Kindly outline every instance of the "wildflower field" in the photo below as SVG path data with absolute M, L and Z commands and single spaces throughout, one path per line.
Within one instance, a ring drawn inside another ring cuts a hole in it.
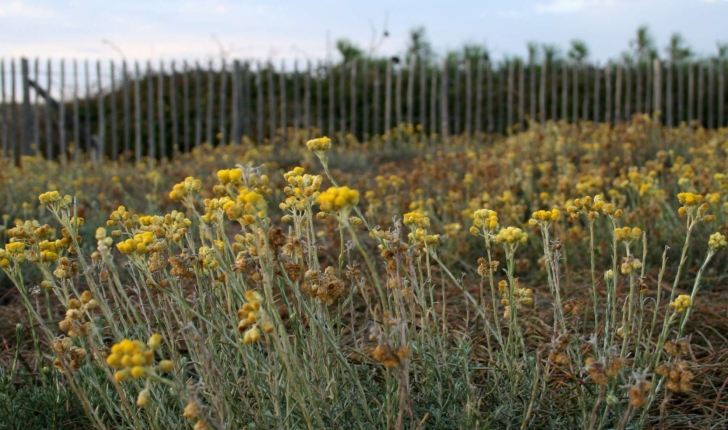
M 155 429 L 484 428 L 728 428 L 728 324 L 726 235 L 728 231 L 728 130 L 683 126 L 666 129 L 653 117 L 642 115 L 620 126 L 550 123 L 489 140 L 457 135 L 441 143 L 403 125 L 384 142 L 294 138 L 284 149 L 244 144 L 202 148 L 168 161 L 86 163 L 70 167 L 31 157 L 23 159 L 23 169 L 0 165 L 2 230 L 0 256 L 0 428 L 151 428 Z

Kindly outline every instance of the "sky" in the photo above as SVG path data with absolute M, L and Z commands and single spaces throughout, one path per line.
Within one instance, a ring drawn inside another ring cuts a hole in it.
M 570 40 L 579 38 L 587 42 L 593 59 L 601 61 L 619 56 L 628 46 L 638 26 L 645 24 L 651 29 L 662 55 L 672 33 L 679 30 L 697 53 L 704 55 L 714 54 L 717 40 L 728 41 L 725 22 L 728 18 L 728 0 L 465 0 L 461 1 L 391 0 L 348 1 L 344 0 L 295 1 L 289 0 L 246 1 L 242 0 L 41 0 L 0 0 L 0 58 L 17 57 L 111 59 L 208 59 L 220 57 L 263 60 L 324 59 L 329 52 L 336 59 L 336 50 L 328 50 L 336 39 L 345 37 L 367 50 L 375 46 L 377 53 L 391 55 L 405 51 L 409 29 L 423 25 L 436 52 L 456 49 L 466 41 L 487 45 L 495 59 L 510 55 L 525 55 L 527 41 L 556 44 L 566 51 Z M 385 27 L 391 36 L 383 40 L 378 40 Z

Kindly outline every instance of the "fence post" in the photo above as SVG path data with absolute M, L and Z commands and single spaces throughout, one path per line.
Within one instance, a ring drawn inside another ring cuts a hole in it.
M 189 76 L 190 74 L 187 61 L 183 61 L 182 80 L 183 81 L 182 86 L 183 94 L 182 98 L 183 122 L 183 145 L 185 153 L 189 153 L 191 148 L 190 141 L 190 114 L 189 91 Z
M 262 66 L 259 60 L 257 64 L 256 85 L 257 131 L 257 142 L 258 146 L 263 144 L 264 131 L 264 105 L 263 82 L 263 71 Z
M 636 113 L 643 113 L 642 104 L 642 96 L 643 98 L 642 89 L 642 62 L 640 58 L 637 58 L 636 63 L 636 67 L 635 74 L 636 74 L 635 81 L 636 85 L 635 108 Z M 647 91 L 649 93 L 649 86 Z
M 357 62 L 355 58 L 351 64 L 351 74 L 350 97 L 350 101 L 351 105 L 350 112 L 350 131 L 354 138 L 357 139 L 357 73 Z
M 409 59 L 408 66 L 407 97 L 406 95 L 407 103 L 407 124 L 413 127 L 414 123 L 414 85 L 416 74 L 417 58 L 413 53 Z
M 470 61 L 471 60 L 467 59 L 462 63 L 465 68 L 465 123 L 464 132 L 468 137 L 472 136 L 473 129 L 472 128 L 473 123 L 472 120 L 472 101 L 473 97 L 472 90 L 472 66 Z
M 539 98 L 539 119 L 542 126 L 545 124 L 546 118 L 546 101 L 547 69 L 547 60 L 544 56 L 540 73 Z
M 654 91 L 653 90 L 653 62 L 648 60 L 646 64 L 646 78 L 645 93 L 646 97 L 645 108 L 645 113 L 651 116 L 656 108 L 654 108 L 652 103 Z
M 16 81 L 16 63 L 15 59 L 11 59 L 11 75 L 10 79 L 11 85 L 10 122 L 10 133 L 11 137 L 10 146 L 14 159 L 15 164 L 17 167 L 21 167 L 21 157 L 22 153 L 21 149 L 22 141 L 18 139 L 18 118 L 16 94 L 17 94 L 16 89 L 17 86 Z
M 365 58 L 362 62 L 361 68 L 362 68 L 362 116 L 362 131 L 361 135 L 363 140 L 368 140 L 370 115 L 368 102 L 369 98 L 369 60 Z
M 529 121 L 537 121 L 536 104 L 537 104 L 536 95 L 537 97 L 536 86 L 536 68 L 533 56 L 530 56 L 528 64 L 529 90 L 529 98 L 528 102 L 529 108 Z
M 330 60 L 327 64 L 327 77 L 329 80 L 327 100 L 329 106 L 328 113 L 328 124 L 329 136 L 333 139 L 335 139 L 335 105 L 336 101 L 335 92 L 335 84 L 334 77 L 335 73 L 333 65 Z
M 320 60 L 317 64 L 316 74 L 317 76 L 316 82 L 317 86 L 317 104 L 316 108 L 317 112 L 317 132 L 320 136 L 324 133 L 323 118 L 323 87 L 322 66 Z
M 122 66 L 123 103 L 124 115 L 124 140 L 123 145 L 125 157 L 128 157 L 131 150 L 131 120 L 130 105 L 129 84 L 128 80 L 129 74 L 126 60 L 123 59 Z
M 551 119 L 554 123 L 558 121 L 558 82 L 557 63 L 554 61 L 552 61 L 549 68 L 552 76 L 551 81 Z
M 588 110 L 589 106 L 589 85 L 590 71 L 591 69 L 589 65 L 583 65 L 583 82 L 584 96 L 582 106 L 582 121 L 587 122 L 589 119 L 589 114 Z
M 310 83 L 311 79 L 311 63 L 308 59 L 306 73 L 304 81 L 304 114 L 305 118 L 304 127 L 305 127 L 304 140 L 306 141 L 310 138 L 311 128 L 311 87 Z
M 141 106 L 141 75 L 139 63 L 137 60 L 135 63 L 135 78 L 134 82 L 135 100 L 135 159 L 137 164 L 141 163 L 142 157 L 142 129 Z
M 280 111 L 281 123 L 281 135 L 280 144 L 282 147 L 286 145 L 287 141 L 287 115 L 286 92 L 286 86 L 285 88 L 286 79 L 285 64 L 282 59 L 281 65 L 281 69 L 279 73 L 280 91 L 280 105 L 281 113 Z
M 340 121 L 340 137 L 342 144 L 346 144 L 346 99 L 345 95 L 346 85 L 346 72 L 347 64 L 343 61 L 340 66 L 340 77 L 339 88 L 340 104 L 339 109 Z
M 612 64 L 609 60 L 605 65 L 605 71 L 604 69 L 605 79 L 605 123 L 610 124 L 612 123 L 612 96 L 611 73 Z
M 509 60 L 508 63 L 508 79 L 506 96 L 507 116 L 506 129 L 510 130 L 513 125 L 513 104 L 514 88 L 515 60 Z
M 34 91 L 34 100 L 32 106 L 33 128 L 33 136 L 30 145 L 35 147 L 35 154 L 40 157 L 43 153 L 40 141 L 40 96 L 38 91 Z M 39 60 L 36 56 L 34 60 L 34 75 L 33 79 L 36 84 L 39 84 L 40 80 L 39 67 Z
M 625 97 L 624 115 L 627 122 L 631 121 L 633 111 L 631 102 L 632 98 L 632 68 L 630 64 L 626 64 L 625 73 Z M 648 87 L 647 92 L 651 93 Z
M 461 132 L 460 126 L 461 116 L 461 111 L 460 107 L 461 103 L 460 92 L 460 85 L 461 71 L 459 59 L 455 59 L 453 66 L 453 79 L 452 100 L 453 114 L 448 124 L 451 124 L 451 128 L 453 135 L 459 135 Z M 449 99 L 449 91 L 447 96 Z
M 219 130 L 220 138 L 219 145 L 226 146 L 230 143 L 228 139 L 226 123 L 227 116 L 226 115 L 226 107 L 227 77 L 227 66 L 225 58 L 221 58 L 220 87 L 219 114 L 220 115 L 219 122 Z
M 661 64 L 659 59 L 654 59 L 654 65 L 653 69 L 654 73 L 654 105 L 655 111 L 660 110 L 661 106 Z
M 440 89 L 441 98 L 440 102 L 441 112 L 441 141 L 443 145 L 447 145 L 448 133 L 448 99 L 447 76 L 447 72 L 448 64 L 446 58 L 442 64 L 441 80 Z
M 518 83 L 518 121 L 520 128 L 520 130 L 524 130 L 526 125 L 525 120 L 525 92 L 526 94 L 525 85 L 525 71 L 526 65 L 523 61 L 519 64 Z
M 725 124 L 724 117 L 725 90 L 725 63 L 723 58 L 718 59 L 718 108 L 717 127 L 720 128 Z
M 673 61 L 669 60 L 667 64 L 666 91 L 666 119 L 668 128 L 673 126 L 673 94 L 672 90 L 673 80 Z
M 22 89 L 23 101 L 22 107 L 23 119 L 21 131 L 22 151 L 22 155 L 31 155 L 31 150 L 33 127 L 33 116 L 30 101 L 30 90 L 28 81 L 29 77 L 29 66 L 27 58 L 21 58 Z M 20 167 L 20 158 L 16 156 L 16 164 Z
M 214 78 L 213 61 L 209 59 L 208 65 L 207 78 L 207 104 L 206 127 L 206 141 L 208 145 L 214 146 L 214 127 L 213 120 L 214 98 Z
M 231 142 L 237 145 L 241 144 L 241 85 L 240 64 L 239 60 L 234 60 L 233 65 L 232 90 L 231 105 L 231 125 L 230 138 Z
M 53 159 L 53 146 L 52 148 L 53 141 L 52 137 L 51 110 L 50 96 L 52 87 L 52 68 L 50 59 L 47 60 L 46 83 L 46 91 L 48 95 L 45 102 L 45 117 L 46 151 L 46 159 L 49 160 Z
M 705 85 L 706 65 L 703 61 L 703 63 L 698 65 L 698 92 L 697 109 L 697 113 L 698 119 L 700 126 L 705 127 L 706 124 L 704 116 L 705 90 Z
M 419 61 L 420 65 L 420 101 L 418 106 L 420 115 L 420 125 L 421 129 L 420 138 L 421 142 L 425 142 L 427 134 L 426 130 L 427 124 L 427 63 L 423 60 Z
M 300 127 L 300 77 L 298 67 L 298 59 L 294 59 L 293 86 L 293 95 L 294 93 L 293 102 L 294 109 L 293 118 L 293 127 L 294 139 L 297 140 L 298 135 Z
M 92 160 L 96 162 L 96 152 L 92 145 L 90 121 L 90 114 L 91 110 L 90 105 L 91 98 L 90 79 L 89 64 L 88 60 L 84 60 L 85 93 L 84 106 L 84 131 L 85 145 L 87 153 L 87 156 L 90 155 Z
M 487 82 L 486 97 L 486 106 L 488 119 L 488 123 L 487 130 L 488 134 L 493 134 L 495 131 L 495 121 L 494 100 L 495 92 L 493 70 L 491 61 L 488 59 L 485 64 L 486 68 L 486 78 Z
M 379 134 L 380 106 L 380 91 L 379 68 L 379 63 L 376 59 L 372 61 L 372 68 L 374 76 L 373 103 L 373 126 L 372 139 Z
M 78 163 L 80 159 L 80 154 L 81 150 L 80 143 L 80 109 L 78 95 L 79 90 L 78 73 L 78 62 L 74 58 L 73 63 L 74 86 L 73 95 L 73 146 L 73 154 L 74 162 Z
M 166 122 L 164 112 L 164 65 L 163 60 L 160 60 L 160 66 L 158 78 L 158 110 L 157 108 L 159 119 L 159 156 L 161 161 L 165 162 L 168 154 L 166 144 Z
M 149 163 L 155 163 L 157 154 L 156 153 L 156 146 L 154 118 L 154 94 L 153 75 L 151 65 L 151 61 L 147 61 L 146 77 L 147 85 L 147 112 L 148 146 L 147 151 L 149 159 Z
M 599 63 L 597 62 L 594 69 L 594 79 L 595 83 L 594 86 L 594 97 L 593 120 L 595 126 L 599 125 L 600 90 L 600 82 L 601 76 Z
M 572 124 L 578 124 L 578 117 L 579 95 L 579 79 L 581 64 L 576 61 L 573 66 L 573 79 L 572 86 L 573 84 L 572 105 Z
M 437 85 L 437 66 L 433 64 L 431 77 L 430 96 L 430 131 L 429 135 L 431 144 L 434 144 L 435 139 L 434 138 L 437 132 L 437 96 L 438 92 Z
M 715 123 L 714 118 L 714 112 L 715 114 L 714 105 L 715 101 L 714 92 L 715 81 L 714 64 L 713 60 L 709 58 L 708 67 L 708 91 L 707 104 L 708 110 L 707 121 L 707 127 L 711 129 L 714 128 Z
M 622 70 L 623 64 L 621 60 L 620 60 L 616 67 L 615 102 L 615 115 L 614 119 L 616 125 L 622 121 L 621 106 L 622 96 L 621 98 L 622 88 Z
M 118 130 L 117 117 L 117 89 L 115 71 L 115 66 L 113 61 L 110 61 L 110 69 L 111 87 L 110 96 L 111 130 L 111 158 L 113 161 L 117 161 L 119 148 L 118 147 L 118 138 L 117 134 Z
M 169 90 L 170 104 L 170 109 L 172 120 L 172 151 L 173 157 L 178 155 L 180 151 L 179 140 L 178 116 L 177 101 L 177 93 L 176 78 L 177 74 L 175 61 L 173 59 L 169 67 L 171 68 L 170 75 L 170 86 Z
M 5 63 L 5 59 L 0 59 L 0 134 L 0 138 L 2 138 L 2 157 L 4 158 L 9 157 L 9 138 L 8 115 L 8 111 L 6 97 Z
M 567 122 L 568 122 L 568 64 L 565 60 L 561 62 L 562 72 L 562 99 L 561 120 Z
M 103 92 L 101 77 L 101 61 L 96 61 L 97 82 L 98 116 L 99 120 L 98 125 L 96 156 L 96 161 L 102 161 L 105 154 L 106 147 L 105 144 L 105 114 Z
M 684 104 L 685 100 L 684 84 L 685 84 L 684 68 L 685 64 L 682 60 L 677 63 L 678 74 L 677 72 L 678 87 L 677 91 L 678 91 L 677 97 L 678 101 L 678 111 L 677 113 L 678 117 L 676 122 L 679 126 L 685 119 L 685 108 Z
M 483 89 L 483 59 L 479 58 L 476 68 L 476 85 L 475 108 L 474 114 L 475 118 L 474 132 L 476 136 L 476 141 L 479 145 L 482 140 L 482 119 Z
M 385 77 L 385 112 L 384 114 L 385 118 L 384 131 L 386 138 L 386 144 L 388 148 L 391 143 L 391 135 L 390 131 L 391 127 L 391 122 L 392 86 L 392 61 L 390 57 L 387 62 L 386 74 Z
M 693 128 L 692 127 L 693 120 L 695 119 L 694 115 L 695 87 L 695 65 L 690 63 L 687 64 L 688 70 L 688 89 L 687 120 L 689 127 Z
M 67 163 L 67 147 L 65 129 L 66 124 L 65 121 L 65 59 L 60 59 L 60 78 L 59 121 L 59 157 L 61 165 L 65 167 Z

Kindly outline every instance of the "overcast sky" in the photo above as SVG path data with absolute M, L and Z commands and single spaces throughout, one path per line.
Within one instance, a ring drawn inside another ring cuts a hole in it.
M 696 52 L 707 55 L 716 52 L 716 40 L 728 40 L 728 0 L 469 0 L 465 1 L 387 0 L 345 1 L 339 0 L 303 1 L 281 0 L 254 1 L 234 0 L 40 0 L 0 0 L 0 58 L 24 56 L 107 59 L 122 57 L 107 41 L 111 42 L 129 59 L 165 58 L 170 59 L 205 59 L 219 55 L 221 48 L 231 57 L 268 59 L 325 58 L 328 42 L 345 36 L 364 48 L 370 47 L 374 30 L 380 34 L 386 24 L 391 35 L 377 50 L 384 54 L 394 54 L 405 49 L 408 29 L 418 25 L 425 26 L 434 48 L 439 52 L 459 47 L 463 42 L 485 43 L 496 58 L 506 55 L 524 55 L 526 42 L 554 43 L 565 49 L 571 39 L 580 38 L 588 42 L 593 58 L 601 60 L 615 57 L 625 50 L 639 25 L 648 24 L 662 53 L 672 31 L 680 31 Z

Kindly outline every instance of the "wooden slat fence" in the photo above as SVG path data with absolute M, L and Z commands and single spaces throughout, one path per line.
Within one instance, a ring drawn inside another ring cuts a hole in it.
M 302 143 L 311 136 L 326 134 L 338 142 L 375 139 L 388 146 L 402 143 L 404 134 L 446 144 L 450 134 L 464 134 L 482 143 L 495 133 L 505 133 L 528 126 L 528 121 L 586 121 L 616 123 L 627 121 L 633 114 L 661 110 L 663 122 L 669 126 L 700 124 L 709 128 L 726 127 L 726 63 L 718 59 L 682 62 L 656 60 L 640 64 L 613 62 L 592 64 L 557 61 L 536 63 L 512 59 L 496 64 L 484 59 L 428 63 L 414 57 L 403 59 L 356 60 L 338 64 L 307 61 L 304 66 L 232 60 L 200 62 L 96 62 L 72 60 L 0 59 L 0 154 L 20 164 L 22 155 L 36 154 L 66 162 L 80 160 L 83 151 L 94 161 L 103 158 L 141 161 L 145 157 L 165 160 L 204 144 L 217 145 L 238 144 L 245 140 L 258 144 Z

